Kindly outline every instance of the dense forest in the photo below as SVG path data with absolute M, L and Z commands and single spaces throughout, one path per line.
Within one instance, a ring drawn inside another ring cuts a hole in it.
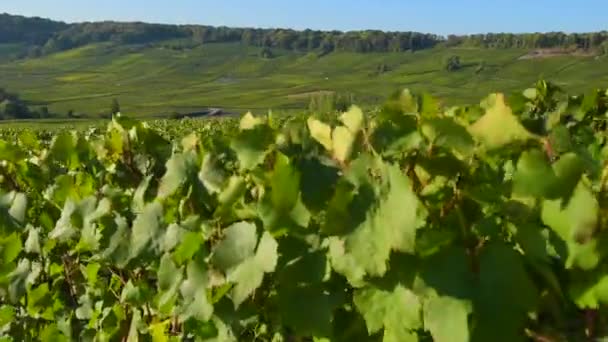
M 69 24 L 46 19 L 0 14 L 0 43 L 26 43 L 30 48 L 24 55 L 34 56 L 65 50 L 95 42 L 114 42 L 124 44 L 148 44 L 171 40 L 180 42 L 175 46 L 187 46 L 191 47 L 206 43 L 219 42 L 239 42 L 249 45 L 270 48 L 279 48 L 300 51 L 316 51 L 322 53 L 337 51 L 360 52 L 392 52 L 413 51 L 430 48 L 440 45 L 491 48 L 560 48 L 608 51 L 608 32 L 576 33 L 566 33 L 560 32 L 517 34 L 505 33 L 492 33 L 460 36 L 452 35 L 445 37 L 439 35 L 415 32 L 386 32 L 374 30 L 344 32 L 307 30 L 236 28 L 193 25 L 168 25 L 160 24 L 109 22 L 81 23 Z

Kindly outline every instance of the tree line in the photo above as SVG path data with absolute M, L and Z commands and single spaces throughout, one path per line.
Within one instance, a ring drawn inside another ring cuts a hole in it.
M 0 87 L 0 120 L 17 119 L 47 118 L 53 116 L 45 106 L 36 109 L 30 108 L 26 102 L 21 99 L 17 94 L 10 93 L 4 89 Z
M 306 52 L 315 51 L 322 54 L 337 51 L 365 53 L 372 52 L 396 52 L 413 51 L 431 48 L 438 45 L 453 46 L 465 46 L 485 48 L 566 48 L 608 51 L 608 32 L 574 33 L 553 32 L 520 34 L 498 33 L 444 36 L 417 32 L 387 32 L 375 30 L 355 31 L 350 32 L 307 30 L 238 28 L 195 25 L 170 25 L 135 22 L 126 23 L 118 22 L 93 22 L 70 24 L 44 19 L 0 14 L 0 43 L 25 43 L 31 46 L 27 55 L 34 56 L 61 51 L 96 42 L 113 42 L 121 44 L 147 44 L 173 40 L 180 41 L 181 46 L 192 47 L 208 43 L 239 42 L 246 45 L 268 48 L 276 48 Z

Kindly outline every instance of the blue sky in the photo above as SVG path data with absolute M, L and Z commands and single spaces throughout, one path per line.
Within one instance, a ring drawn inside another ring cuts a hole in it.
M 608 0 L 419 0 L 415 1 L 403 0 L 217 0 L 35 0 L 0 0 L 0 12 L 46 17 L 71 22 L 101 20 L 139 21 L 256 27 L 277 27 L 348 30 L 365 29 L 377 29 L 403 31 L 409 30 L 442 34 L 455 33 L 559 31 L 574 32 L 583 32 L 607 29 Z

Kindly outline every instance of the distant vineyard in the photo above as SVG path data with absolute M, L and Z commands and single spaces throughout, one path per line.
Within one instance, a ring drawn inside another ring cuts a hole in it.
M 607 91 L 598 90 L 584 96 L 568 96 L 550 84 L 543 82 L 513 98 L 494 93 L 475 106 L 442 109 L 434 98 L 405 91 L 395 94 L 379 111 L 365 114 L 355 106 L 337 117 L 281 117 L 244 115 L 240 121 L 226 120 L 141 123 L 116 115 L 107 128 L 76 132 L 53 132 L 6 129 L 0 132 L 0 341 L 440 341 L 575 341 L 608 337 L 608 200 Z

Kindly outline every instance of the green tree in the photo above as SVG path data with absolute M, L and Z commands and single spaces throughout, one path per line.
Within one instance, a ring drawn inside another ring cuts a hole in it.
M 112 115 L 114 115 L 118 113 L 120 113 L 121 109 L 120 110 L 120 105 L 117 99 L 113 99 L 111 106 L 111 111 L 110 111 Z
M 49 112 L 48 107 L 44 106 L 41 108 L 40 109 L 40 118 L 48 118 L 50 117 L 50 113 Z
M 273 54 L 271 49 L 267 47 L 264 47 L 260 52 L 260 57 L 265 59 L 269 59 L 273 58 Z

